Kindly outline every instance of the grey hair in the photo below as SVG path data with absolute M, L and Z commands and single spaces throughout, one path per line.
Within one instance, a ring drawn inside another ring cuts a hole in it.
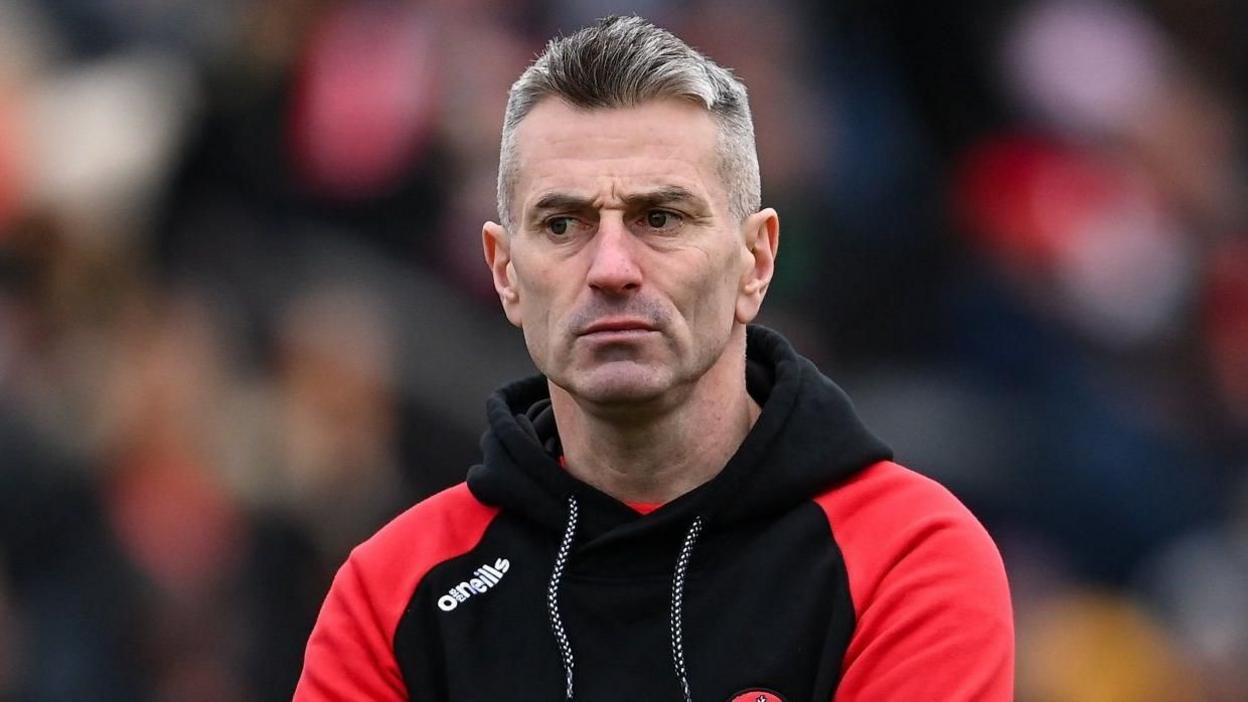
M 761 207 L 761 187 L 752 120 L 745 85 L 732 74 L 670 33 L 637 16 L 611 16 L 565 37 L 552 38 L 541 55 L 526 69 L 510 89 L 502 133 L 497 191 L 498 214 L 503 225 L 511 229 L 512 192 L 518 178 L 515 133 L 520 122 L 543 99 L 554 96 L 583 109 L 629 107 L 655 99 L 672 98 L 689 100 L 706 107 L 718 124 L 718 171 L 728 196 L 730 213 L 740 221 Z

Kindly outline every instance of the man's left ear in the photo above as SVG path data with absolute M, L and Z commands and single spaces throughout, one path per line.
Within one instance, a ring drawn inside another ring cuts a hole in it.
M 744 255 L 748 265 L 742 275 L 735 313 L 737 322 L 747 324 L 757 316 L 774 272 L 779 240 L 779 216 L 773 208 L 765 208 L 746 218 L 742 224 L 745 248 Z

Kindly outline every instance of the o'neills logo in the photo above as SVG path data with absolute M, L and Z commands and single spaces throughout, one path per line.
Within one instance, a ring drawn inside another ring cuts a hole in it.
M 455 609 L 461 603 L 473 596 L 483 594 L 500 582 L 503 576 L 509 569 L 509 561 L 505 558 L 499 558 L 493 565 L 487 564 L 476 569 L 472 577 L 458 584 L 437 600 L 437 605 L 442 611 L 449 612 Z

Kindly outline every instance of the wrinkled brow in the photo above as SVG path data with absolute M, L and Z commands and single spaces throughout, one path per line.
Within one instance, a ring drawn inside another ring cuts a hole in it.
M 626 195 L 622 199 L 626 208 L 634 210 L 680 203 L 688 203 L 703 209 L 707 206 L 704 200 L 689 189 L 679 186 L 663 186 L 655 189 Z M 537 213 L 549 211 L 584 211 L 593 209 L 593 199 L 567 193 L 553 192 L 544 195 L 533 205 L 532 212 Z

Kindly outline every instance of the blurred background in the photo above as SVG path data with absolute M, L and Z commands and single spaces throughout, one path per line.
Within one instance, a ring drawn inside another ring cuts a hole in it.
M 1248 4 L 1229 0 L 978 0 L 930 4 L 890 0 L 654 1 L 564 0 L 3 0 L 0 4 L 0 700 L 289 700 L 319 603 L 347 550 L 411 502 L 459 480 L 476 457 L 485 397 L 494 386 L 532 371 L 519 334 L 504 322 L 480 256 L 480 222 L 493 218 L 498 137 L 507 88 L 550 36 L 616 11 L 638 12 L 671 29 L 744 77 L 752 92 L 766 201 L 783 215 L 780 269 L 763 317 L 840 382 L 902 461 L 945 482 L 979 514 L 1001 546 L 1016 597 L 1020 701 L 1248 700 L 1248 214 L 1244 203 Z

